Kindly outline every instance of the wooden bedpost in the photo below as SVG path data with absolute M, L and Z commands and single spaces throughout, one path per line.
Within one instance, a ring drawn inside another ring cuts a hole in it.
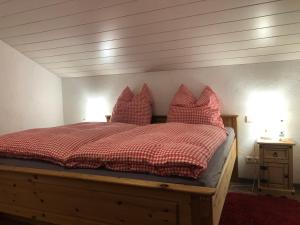
M 237 182 L 239 180 L 238 171 L 238 132 L 237 121 L 238 115 L 222 115 L 222 117 L 225 127 L 231 127 L 233 128 L 235 132 L 236 142 L 236 156 L 237 158 L 234 167 L 233 171 L 232 178 L 231 180 Z

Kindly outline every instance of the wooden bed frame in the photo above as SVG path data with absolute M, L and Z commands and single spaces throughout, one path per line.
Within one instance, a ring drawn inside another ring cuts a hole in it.
M 216 188 L 158 182 L 123 178 L 83 174 L 70 172 L 0 165 L 0 212 L 16 216 L 32 219 L 32 221 L 42 221 L 55 224 L 70 225 L 218 225 L 237 155 L 237 139 L 235 139 L 225 164 L 220 178 Z M 233 115 L 222 116 L 226 126 L 233 127 L 237 135 L 237 116 Z M 165 122 L 165 116 L 153 116 L 153 122 Z

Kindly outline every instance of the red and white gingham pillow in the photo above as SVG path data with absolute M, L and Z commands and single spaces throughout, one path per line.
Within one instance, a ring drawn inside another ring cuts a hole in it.
M 221 119 L 220 104 L 218 98 L 216 94 L 210 87 L 206 86 L 200 96 L 198 100 L 194 97 L 192 93 L 185 85 L 181 85 L 179 89 L 175 95 L 171 103 L 168 114 L 168 122 L 177 122 L 193 124 L 204 124 L 216 126 L 224 128 L 222 117 Z
M 111 122 L 119 122 L 140 125 L 146 125 L 151 123 L 152 113 L 152 98 L 148 87 L 145 83 L 140 93 L 135 96 L 128 86 L 125 88 L 119 97 L 113 109 L 111 120 Z

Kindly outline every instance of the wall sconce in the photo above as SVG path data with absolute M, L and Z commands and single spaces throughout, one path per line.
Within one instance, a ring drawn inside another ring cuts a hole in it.
M 106 99 L 102 97 L 98 97 L 96 98 L 90 98 L 87 100 L 85 116 L 85 120 L 88 122 L 105 122 L 106 120 L 105 115 L 108 114 L 108 105 Z
M 251 129 L 252 135 L 257 138 L 274 139 L 284 138 L 286 133 L 286 129 L 285 122 L 287 119 L 287 103 L 282 93 L 278 91 L 257 91 L 250 94 L 247 104 L 247 115 L 244 122 L 251 123 Z

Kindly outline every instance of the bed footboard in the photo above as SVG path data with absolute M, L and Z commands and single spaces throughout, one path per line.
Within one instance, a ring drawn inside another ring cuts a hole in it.
M 213 188 L 140 180 L 124 178 L 109 177 L 50 170 L 0 165 L 0 212 L 11 215 L 54 224 L 67 225 L 188 225 L 218 225 L 233 171 L 237 157 L 237 139 L 235 139 L 222 171 L 217 187 Z M 222 116 L 225 125 L 233 127 L 237 135 L 237 115 Z
M 217 188 L 212 188 L 137 180 L 122 178 L 103 177 L 92 175 L 74 174 L 66 172 L 16 167 L 0 165 L 0 212 L 55 224 L 72 225 L 183 225 L 218 225 L 236 157 L 236 143 L 234 142 L 226 162 Z

